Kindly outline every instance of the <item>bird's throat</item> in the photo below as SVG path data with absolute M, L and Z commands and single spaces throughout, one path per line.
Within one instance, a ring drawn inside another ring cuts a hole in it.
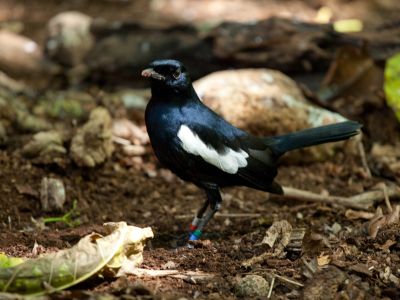
M 151 85 L 152 101 L 178 104 L 181 105 L 192 102 L 200 101 L 192 85 L 187 87 L 177 86 L 169 86 L 158 84 L 156 82 Z

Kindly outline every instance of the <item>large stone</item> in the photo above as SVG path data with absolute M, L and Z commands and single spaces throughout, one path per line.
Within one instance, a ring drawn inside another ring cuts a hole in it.
M 74 11 L 68 11 L 55 15 L 49 22 L 47 27 L 48 33 L 48 38 L 46 44 L 46 49 L 50 58 L 66 66 L 73 67 L 83 63 L 86 56 L 92 48 L 94 43 L 94 38 L 90 31 L 92 19 L 90 16 Z
M 52 74 L 58 71 L 58 68 L 45 59 L 42 49 L 36 42 L 27 37 L 3 30 L 0 30 L 0 69 L 7 74 L 16 78 L 19 78 L 31 80 L 37 83 L 43 81 L 49 77 L 43 76 Z
M 215 72 L 195 82 L 195 88 L 202 101 L 234 125 L 258 136 L 268 136 L 282 134 L 307 128 L 345 121 L 345 117 L 316 106 L 306 100 L 297 84 L 287 76 L 278 71 L 263 69 L 241 69 Z M 337 147 L 342 147 L 343 143 L 322 145 L 291 153 L 290 158 L 294 160 L 322 160 L 334 154 Z
M 64 184 L 61 179 L 44 177 L 41 182 L 40 197 L 41 206 L 44 211 L 61 211 L 63 207 L 66 200 L 66 194 Z
M 53 131 L 40 132 L 34 135 L 31 141 L 22 147 L 21 154 L 26 157 L 34 160 L 39 163 L 55 163 L 59 162 L 63 159 L 67 152 L 63 145 L 64 139 L 63 135 L 59 132 L 52 130 Z

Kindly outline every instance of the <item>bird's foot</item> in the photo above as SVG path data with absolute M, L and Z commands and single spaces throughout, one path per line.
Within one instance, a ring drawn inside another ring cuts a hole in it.
M 191 241 L 198 240 L 202 233 L 202 231 L 203 230 L 199 229 L 199 225 L 203 223 L 203 219 L 196 216 L 193 220 L 189 227 L 189 233 L 190 233 L 189 237 L 189 241 Z
M 202 234 L 202 231 L 198 229 L 195 229 L 193 232 L 192 230 L 189 238 L 189 241 L 195 241 L 199 239 Z

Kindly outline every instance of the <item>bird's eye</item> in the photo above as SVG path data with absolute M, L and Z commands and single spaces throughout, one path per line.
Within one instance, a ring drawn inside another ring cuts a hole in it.
M 173 73 L 173 77 L 176 79 L 178 79 L 180 77 L 181 73 L 181 69 L 179 68 Z

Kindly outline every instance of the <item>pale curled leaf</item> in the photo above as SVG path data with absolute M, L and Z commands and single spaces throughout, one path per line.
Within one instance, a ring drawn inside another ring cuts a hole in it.
M 303 234 L 298 235 L 298 234 L 292 236 L 293 229 L 290 223 L 285 220 L 274 222 L 271 226 L 267 231 L 265 236 L 260 244 L 266 244 L 273 248 L 273 253 L 265 252 L 258 256 L 255 256 L 242 262 L 242 266 L 246 267 L 250 267 L 255 264 L 260 263 L 271 257 L 277 257 L 282 258 L 286 254 L 284 251 L 285 247 L 288 246 L 291 240 L 295 241 L 298 246 L 299 239 L 300 237 L 300 242 L 304 236 Z M 294 230 L 297 231 L 297 229 Z
M 289 243 L 292 231 L 292 227 L 290 223 L 285 220 L 277 221 L 273 223 L 271 227 L 267 231 L 265 236 L 263 239 L 262 244 L 266 244 L 275 249 L 274 250 L 273 256 L 280 256 L 285 248 Z
M 141 264 L 143 260 L 143 256 L 144 242 L 147 238 L 153 237 L 153 233 L 150 227 L 143 229 L 137 227 L 129 226 L 132 228 L 127 233 L 120 249 L 107 264 L 106 267 L 117 271 L 117 274 L 114 276 L 121 276 L 127 273 L 127 270 L 131 270 Z
M 28 260 L 16 267 L 4 269 L 0 269 L 0 289 L 5 292 L 14 292 L 37 295 L 67 288 L 80 282 L 90 277 L 102 269 L 111 261 L 111 265 L 116 265 L 116 261 L 124 261 L 123 255 L 135 256 L 137 265 L 142 261 L 141 252 L 144 243 L 147 238 L 153 237 L 152 229 L 148 228 L 141 229 L 133 226 L 129 226 L 124 222 L 117 223 L 107 223 L 105 226 L 109 233 L 106 237 L 93 233 L 84 237 L 74 247 L 53 253 L 46 254 L 39 258 Z

